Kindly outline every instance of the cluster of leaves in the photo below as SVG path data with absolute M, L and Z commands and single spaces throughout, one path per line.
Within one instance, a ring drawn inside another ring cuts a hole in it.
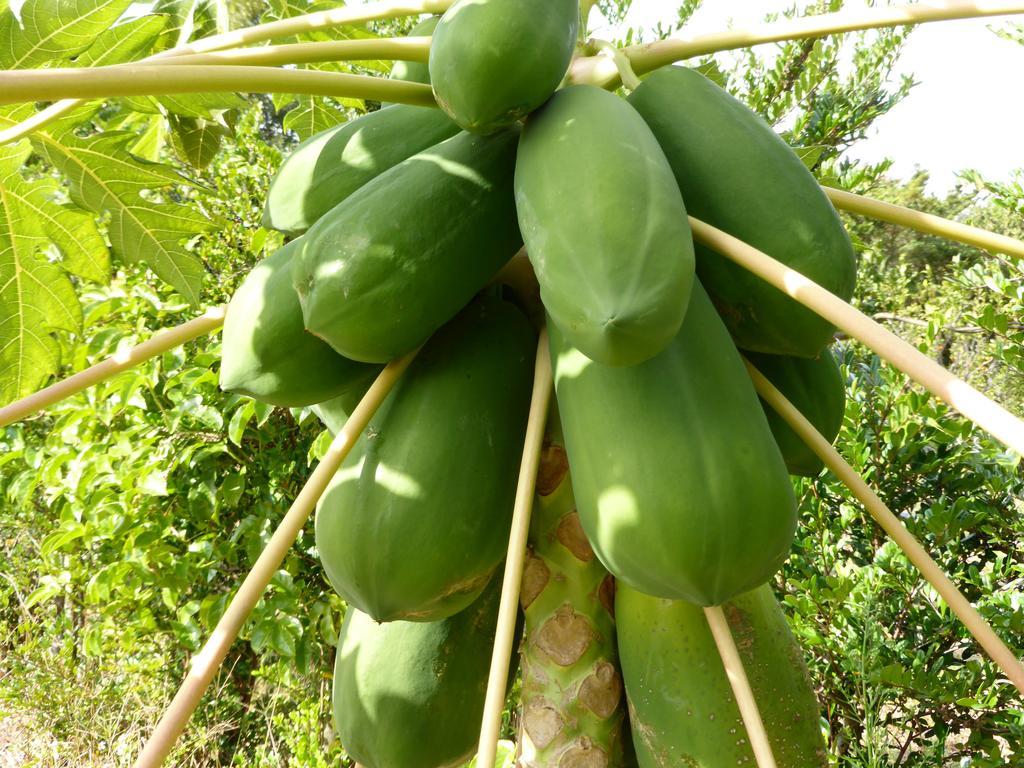
M 829 472 L 820 478 L 800 484 L 802 519 L 797 551 L 787 564 L 780 587 L 797 633 L 809 654 L 829 726 L 831 752 L 844 766 L 1003 766 L 1024 760 L 1024 702 L 912 565 Z M 1021 460 L 942 403 L 930 398 L 859 345 L 843 341 L 839 346 L 847 375 L 848 408 L 838 443 L 844 456 L 872 485 L 1011 648 L 1024 647 L 1024 566 L 1018 557 L 1024 543 L 1024 480 L 1019 469 Z M 860 251 L 857 303 L 924 351 L 1019 413 L 1022 405 L 1021 328 L 1024 265 L 962 245 L 871 220 L 848 217 L 847 225 Z M 1021 186 L 986 184 L 977 176 L 940 199 L 927 194 L 925 174 L 900 184 L 857 169 L 845 168 L 846 184 L 882 199 L 1020 237 L 1024 236 Z
M 129 764 L 187 666 L 308 475 L 310 448 L 323 430 L 308 413 L 280 411 L 218 390 L 219 338 L 214 335 L 168 353 L 48 410 L 45 415 L 0 431 L 0 480 L 6 510 L 0 524 L 0 732 L 6 718 L 29 717 L 23 734 L 47 734 L 51 749 L 70 765 Z M 323 580 L 309 531 L 300 538 L 256 610 L 174 759 L 177 765 L 283 765 L 289 757 L 309 766 L 332 758 L 323 733 L 329 700 L 324 686 L 343 606 Z M 259 105 L 240 117 L 231 151 L 220 153 L 209 168 L 214 189 L 198 191 L 196 202 L 224 223 L 217 234 L 194 243 L 206 269 L 216 275 L 201 298 L 209 304 L 223 302 L 265 246 L 278 241 L 257 226 L 268 176 L 280 161 L 280 151 L 258 138 L 264 115 Z M 194 310 L 168 287 L 155 288 L 151 273 L 129 267 L 106 286 L 85 290 L 81 297 L 84 344 L 68 345 L 67 366 L 79 369 L 187 318 Z
M 829 472 L 819 479 L 801 484 L 801 522 L 797 548 L 784 569 L 781 588 L 795 630 L 809 656 L 829 728 L 830 750 L 841 766 L 1002 766 L 1022 757 L 1019 744 L 1024 743 L 1021 698 L 904 555 Z M 1024 536 L 1024 485 L 1018 459 L 942 404 L 906 385 L 903 375 L 847 344 L 840 345 L 848 378 L 848 409 L 838 442 L 845 457 L 859 471 L 1012 648 L 1024 646 L 1024 568 L 1018 557 Z
M 1016 412 L 1024 411 L 1024 324 L 1024 266 L 1019 261 L 877 221 L 850 217 L 846 225 L 863 250 L 859 278 L 862 293 L 861 308 L 912 342 L 922 344 L 943 365 Z M 926 193 L 927 175 L 920 173 L 903 185 L 880 179 L 853 178 L 856 174 L 848 172 L 842 181 L 857 190 L 883 200 L 1024 239 L 1024 185 L 1019 171 L 1013 183 L 999 184 L 987 182 L 974 173 L 964 174 L 963 182 L 943 198 L 936 198 Z
M 201 305 L 205 266 L 196 246 L 196 238 L 224 224 L 199 204 L 196 175 L 208 167 L 235 129 L 236 120 L 249 103 L 236 93 L 209 93 L 174 96 L 127 98 L 111 104 L 84 104 L 23 140 L 0 147 L 0 401 L 9 401 L 39 389 L 67 357 L 69 336 L 79 338 L 83 330 L 79 288 L 108 284 L 114 263 L 145 265 L 195 307 Z M 191 39 L 223 31 L 229 20 L 246 24 L 283 18 L 331 7 L 275 0 L 268 6 L 254 2 L 239 4 L 228 14 L 224 3 L 159 0 L 145 15 L 133 15 L 131 0 L 27 0 L 16 13 L 5 4 L 0 10 L 0 69 L 117 65 L 168 50 Z M 283 129 L 301 139 L 367 108 L 361 101 L 274 94 L 273 105 L 284 116 Z M 305 33 L 291 42 L 377 36 L 364 29 L 338 28 Z M 34 105 L 0 106 L 0 129 L 10 128 L 33 114 Z M 381 74 L 386 62 L 363 62 L 357 67 L 332 61 L 307 67 Z M 168 148 L 187 166 L 186 175 L 168 164 Z

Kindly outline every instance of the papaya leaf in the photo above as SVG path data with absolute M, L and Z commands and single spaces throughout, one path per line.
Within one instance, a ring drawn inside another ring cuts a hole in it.
M 163 114 L 159 103 L 155 97 L 145 96 L 135 96 L 133 97 L 126 97 L 121 100 L 127 107 L 133 111 L 145 114 L 158 115 Z
M 244 99 L 236 94 L 228 93 L 198 93 L 180 95 L 153 97 L 131 97 L 124 100 L 133 111 L 155 115 L 173 114 L 183 117 L 198 119 L 214 119 L 227 110 L 244 107 L 246 103 Z
M 17 167 L 21 166 L 31 153 L 31 147 L 28 139 L 24 138 L 4 145 L 0 145 L 0 162 L 17 160 Z M 16 124 L 30 116 L 34 110 L 31 104 L 18 104 L 0 107 L 0 127 L 5 127 Z
M 230 93 L 197 93 L 152 97 L 131 97 L 124 100 L 133 111 L 151 114 L 162 114 L 166 112 L 184 117 L 210 119 L 214 119 L 227 110 L 241 108 L 246 105 L 246 101 L 238 94 Z
M 26 202 L 45 211 L 61 209 L 45 199 L 45 195 L 18 172 L 24 157 L 11 153 L 0 162 L 0 402 L 7 402 L 37 390 L 60 363 L 60 345 L 54 334 L 59 331 L 77 332 L 81 324 L 81 309 L 73 287 L 66 273 L 44 252 L 50 241 L 43 228 L 52 224 L 37 219 L 32 208 L 26 208 Z
M 173 146 L 181 159 L 197 170 L 204 170 L 217 155 L 224 137 L 230 135 L 231 131 L 226 125 L 213 121 L 197 118 L 182 117 L 174 115 L 170 117 Z
M 9 7 L 0 16 L 0 69 L 30 68 L 72 57 L 89 48 L 98 36 L 109 28 L 131 4 L 132 0 L 27 0 L 20 10 L 20 21 Z
M 216 10 L 214 0 L 157 0 L 152 9 L 154 13 L 166 15 L 169 21 L 162 35 L 158 49 L 165 50 L 188 41 L 216 34 Z
M 217 117 L 226 110 L 244 108 L 247 104 L 245 99 L 238 94 L 226 92 L 203 93 L 172 95 L 158 97 L 157 101 L 169 112 L 184 117 L 211 119 Z
M 119 64 L 143 58 L 152 48 L 167 22 L 166 16 L 148 15 L 121 23 L 105 31 L 96 38 L 92 45 L 74 59 L 74 65 L 83 67 Z
M 110 278 L 109 251 L 93 216 L 71 206 L 58 204 L 52 199 L 60 193 L 56 180 L 42 179 L 22 186 L 9 189 L 8 194 L 16 197 L 22 212 L 38 226 L 38 230 L 57 246 L 63 258 L 61 265 L 70 273 L 96 282 L 107 283 Z
M 166 143 L 167 125 L 162 115 L 156 115 L 145 118 L 145 128 L 138 139 L 129 149 L 129 153 L 154 163 L 159 159 L 161 151 Z
M 324 100 L 308 96 L 299 96 L 298 101 L 298 106 L 288 111 L 284 117 L 282 123 L 285 130 L 293 131 L 300 140 L 304 140 L 321 131 L 347 121 L 348 117 L 344 112 Z
M 143 261 L 194 305 L 198 304 L 203 274 L 202 263 L 183 246 L 182 241 L 207 231 L 216 223 L 203 217 L 190 207 L 169 201 L 156 201 L 142 194 L 187 182 L 184 178 L 167 166 L 142 160 L 131 155 L 126 147 L 138 137 L 128 132 L 109 132 L 85 138 L 66 132 L 57 137 L 38 131 L 32 138 L 35 150 L 63 173 L 69 182 L 71 197 L 75 204 L 94 213 L 109 215 L 108 233 L 115 252 L 127 261 Z
M 101 33 L 92 44 L 71 61 L 65 62 L 64 66 L 93 66 L 112 65 L 142 58 L 150 51 L 166 21 L 165 17 L 149 15 L 119 24 Z M 89 120 L 101 109 L 102 101 L 89 101 L 73 109 L 49 125 L 48 132 L 52 135 L 58 135 Z M 18 105 L 29 108 L 9 121 L 11 125 L 28 117 L 33 111 L 32 105 Z M 14 117 L 0 108 L 0 122 L 8 122 L 3 118 Z M 145 99 L 139 99 L 144 104 L 149 102 Z M 159 106 L 151 111 L 159 112 Z

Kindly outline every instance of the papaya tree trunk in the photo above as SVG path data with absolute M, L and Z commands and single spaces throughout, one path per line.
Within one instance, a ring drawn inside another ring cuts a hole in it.
M 557 413 L 552 413 L 542 456 L 520 599 L 525 615 L 525 637 L 522 647 L 522 709 L 520 721 L 519 764 L 522 768 L 560 767 L 587 768 L 617 767 L 623 765 L 624 696 L 614 637 L 614 581 L 596 558 L 584 534 L 577 515 Z

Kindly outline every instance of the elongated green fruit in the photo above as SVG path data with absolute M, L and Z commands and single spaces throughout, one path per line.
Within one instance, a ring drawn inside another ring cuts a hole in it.
M 278 406 L 295 407 L 309 405 L 340 395 L 371 381 L 381 367 L 345 359 L 325 343 L 304 330 L 300 305 L 291 281 L 291 261 L 300 246 L 299 241 L 292 241 L 255 266 L 237 290 L 228 306 L 223 330 L 220 387 L 226 391 L 247 395 Z
M 321 498 L 316 515 L 316 544 L 330 583 L 348 603 L 379 621 L 405 620 L 432 621 L 445 618 L 467 606 L 483 589 L 506 549 L 531 391 L 535 333 L 523 314 L 512 305 L 494 297 L 481 297 L 429 341 L 378 411 Z
M 433 34 L 429 59 L 429 73 L 438 104 L 465 130 L 486 134 L 512 124 L 542 105 L 556 89 L 566 73 L 576 42 L 579 19 L 578 0 L 458 0 L 443 16 Z
M 702 608 L 687 603 L 650 597 L 619 584 L 616 596 L 618 639 L 633 736 L 640 768 L 721 768 L 757 765 L 732 691 Z M 824 768 L 828 763 L 819 723 L 819 708 L 800 649 L 768 584 L 731 599 L 723 608 L 760 711 L 778 768 Z
M 693 281 L 694 251 L 685 205 L 664 153 L 638 113 L 626 101 L 596 86 L 580 85 L 561 90 L 527 121 L 520 142 L 516 166 L 515 195 L 521 232 L 538 279 L 546 311 L 569 342 L 593 360 L 610 365 L 632 365 L 650 358 L 665 348 L 681 327 Z
M 349 358 L 369 362 L 385 362 L 415 349 L 462 308 L 522 245 L 514 208 L 513 183 L 517 131 L 509 131 L 489 138 L 462 133 L 410 158 L 374 179 L 320 219 L 304 239 L 304 245 L 294 265 L 293 279 L 301 301 L 306 328 Z
M 477 745 L 500 597 L 501 577 L 497 577 L 471 606 L 449 618 L 435 622 L 392 622 L 380 625 L 356 609 L 349 607 L 340 634 L 333 681 L 333 709 L 339 739 L 349 756 L 366 768 L 437 768 L 464 764 Z
M 389 77 L 393 79 L 426 84 L 430 84 L 430 78 L 428 64 L 424 62 L 396 61 L 393 65 Z M 409 37 L 422 37 L 431 36 L 440 20 L 440 16 L 430 16 L 417 24 L 409 33 Z
M 696 282 L 682 330 L 663 353 L 640 365 L 615 369 L 589 360 L 566 342 L 556 327 L 549 328 L 557 398 L 581 523 L 600 560 L 617 579 L 649 594 L 714 606 L 767 580 L 787 556 L 795 529 L 796 505 L 787 471 L 740 357 L 702 287 Z
M 748 359 L 816 428 L 830 442 L 835 440 L 842 425 L 845 409 L 845 380 L 830 350 L 826 348 L 814 359 L 747 353 Z M 762 401 L 762 407 L 790 474 L 811 477 L 816 477 L 824 467 L 824 463 L 771 407 Z
M 652 73 L 629 97 L 630 103 L 641 113 L 661 145 L 673 169 L 690 214 L 750 244 L 804 274 L 847 301 L 852 296 L 855 280 L 855 264 L 851 243 L 836 212 L 805 165 L 758 115 L 693 69 L 673 66 Z M 696 271 L 741 349 L 813 358 L 832 339 L 835 327 L 748 271 L 698 243 Z
M 563 765 L 581 768 L 622 767 L 625 706 L 615 644 L 613 609 L 614 582 L 595 556 L 583 532 L 576 509 L 557 413 L 552 412 L 538 475 L 537 489 L 520 597 L 525 616 L 526 640 L 522 645 L 520 764 L 524 768 L 544 768 Z
M 438 109 L 404 105 L 392 105 L 323 131 L 302 142 L 284 162 L 271 183 L 263 215 L 263 226 L 295 235 L 305 232 L 323 215 L 369 181 L 407 158 L 456 134 L 459 128 Z

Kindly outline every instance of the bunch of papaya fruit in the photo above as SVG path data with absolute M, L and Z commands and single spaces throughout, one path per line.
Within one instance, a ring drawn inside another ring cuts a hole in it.
M 701 607 L 721 604 L 732 627 L 780 767 L 826 765 L 816 700 L 800 652 L 768 583 L 790 551 L 798 514 L 789 476 L 819 474 L 823 464 L 755 394 L 742 355 L 763 373 L 831 440 L 844 415 L 844 381 L 828 347 L 836 330 L 821 318 L 691 237 L 690 215 L 741 239 L 849 299 L 856 271 L 851 243 L 835 211 L 801 160 L 757 115 L 693 69 L 672 65 L 649 74 L 625 97 L 594 86 L 563 83 L 579 38 L 578 0 L 459 0 L 441 17 L 423 21 L 412 34 L 433 36 L 428 63 L 397 63 L 391 76 L 431 84 L 440 108 L 387 105 L 306 140 L 283 163 L 266 196 L 265 224 L 293 238 L 253 269 L 230 302 L 224 329 L 221 385 L 281 407 L 309 406 L 335 432 L 387 361 L 421 348 L 323 494 L 316 512 L 316 545 L 328 579 L 348 605 L 335 662 L 334 701 L 337 732 L 351 757 L 367 768 L 431 768 L 460 764 L 473 753 L 480 720 L 540 328 L 548 328 L 555 389 L 521 596 L 522 709 L 519 718 L 519 763 L 533 766 L 752 766 L 753 755 Z M 537 295 L 510 288 L 502 278 L 523 249 L 536 277 Z

